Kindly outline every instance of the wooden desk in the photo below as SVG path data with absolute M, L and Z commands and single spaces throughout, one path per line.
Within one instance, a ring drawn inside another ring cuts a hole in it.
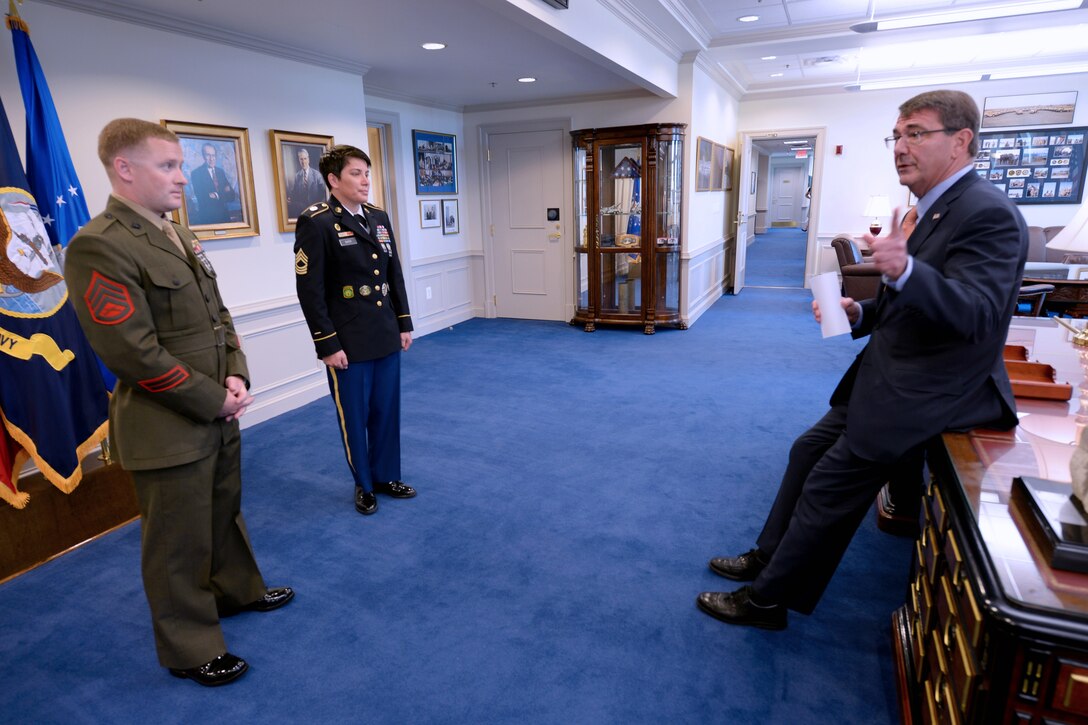
M 1034 278 L 1024 277 L 1022 285 L 1041 284 L 1050 284 L 1055 287 L 1054 291 L 1047 294 L 1043 307 L 1044 314 L 1048 311 L 1064 314 L 1078 318 L 1088 316 L 1088 279 L 1062 279 Z
M 1074 398 L 1068 402 L 1017 400 L 1021 424 L 1011 432 L 980 430 L 962 434 L 946 434 L 928 451 L 932 478 L 924 506 L 924 526 L 916 544 L 905 605 L 893 615 L 894 646 L 903 722 L 982 723 L 1088 722 L 1088 575 L 1051 569 L 1019 505 L 1010 499 L 1013 478 L 1026 475 L 1069 482 L 1069 463 L 1079 431 L 1088 423 L 1088 382 L 1085 377 L 1088 353 L 1077 354 L 1066 330 L 1043 318 L 1014 318 L 1008 342 L 1028 346 L 1029 357 L 1055 366 L 1058 381 L 1074 385 Z

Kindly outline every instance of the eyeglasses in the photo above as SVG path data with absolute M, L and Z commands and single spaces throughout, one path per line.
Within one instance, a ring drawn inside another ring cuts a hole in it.
M 921 144 L 925 136 L 929 134 L 945 132 L 946 133 L 954 133 L 956 129 L 944 128 L 939 129 L 929 130 L 920 130 L 910 131 L 902 135 L 893 135 L 885 138 L 884 141 L 888 149 L 893 149 L 898 141 L 902 138 L 906 138 L 908 145 L 915 146 Z

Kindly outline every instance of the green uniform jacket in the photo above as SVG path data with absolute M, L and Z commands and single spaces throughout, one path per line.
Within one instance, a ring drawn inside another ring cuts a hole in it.
M 177 224 L 173 225 L 185 245 L 195 246 L 196 254 L 183 254 L 162 230 L 121 202 L 111 197 L 104 212 L 85 225 L 67 246 L 65 271 L 73 305 L 93 349 L 119 380 L 110 404 L 110 434 L 115 455 L 124 469 L 136 470 L 163 468 L 192 462 L 209 456 L 222 445 L 220 426 L 209 425 L 217 418 L 226 398 L 224 380 L 234 374 L 248 381 L 248 368 L 229 314 L 220 297 L 215 274 L 191 231 Z

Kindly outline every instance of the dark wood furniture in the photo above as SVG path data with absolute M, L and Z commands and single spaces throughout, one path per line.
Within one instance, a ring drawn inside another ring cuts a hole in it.
M 576 309 L 571 324 L 582 324 L 589 333 L 600 323 L 641 326 L 646 334 L 653 334 L 658 323 L 686 327 L 680 317 L 681 202 L 683 175 L 683 144 L 685 124 L 652 124 L 573 131 L 575 202 Z
M 17 509 L 0 502 L 0 583 L 50 560 L 76 547 L 138 518 L 139 508 L 130 474 L 115 464 L 103 466 L 92 457 L 84 461 L 85 471 L 82 481 L 71 494 L 64 494 L 38 474 L 19 480 L 19 488 L 31 497 L 26 509 Z
M 1069 382 L 1076 391 L 1070 401 L 1017 399 L 1021 425 L 1009 432 L 983 430 L 946 434 L 927 452 L 932 477 L 923 506 L 923 527 L 915 546 L 906 604 L 893 615 L 893 639 L 904 723 L 1088 723 L 1088 575 L 1051 568 L 1027 509 L 1012 493 L 1014 479 L 1022 475 L 1069 482 L 1069 462 L 1080 430 L 1088 420 L 1088 384 L 1082 364 L 1088 367 L 1088 353 L 1073 349 L 1070 333 L 1046 318 L 1015 318 L 1008 343 L 1027 347 L 1029 358 L 1053 365 L 1058 382 Z
M 1042 305 L 1043 312 L 1054 312 L 1078 318 L 1088 316 L 1088 279 L 1071 279 L 1067 280 L 1059 279 L 1033 278 L 1025 277 L 1022 284 L 1026 286 L 1031 285 L 1050 285 L 1054 287 L 1053 291 L 1048 292 Z

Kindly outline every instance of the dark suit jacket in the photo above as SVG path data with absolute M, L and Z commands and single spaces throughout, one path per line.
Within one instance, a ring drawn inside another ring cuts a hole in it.
M 166 234 L 131 208 L 111 197 L 104 212 L 87 223 L 70 242 L 66 254 L 65 272 L 76 314 L 94 350 L 119 380 L 110 403 L 110 432 L 112 447 L 122 467 L 132 470 L 156 469 L 190 463 L 210 455 L 221 446 L 221 427 L 213 425 L 225 400 L 225 378 L 236 374 L 248 380 L 248 369 L 229 314 L 219 294 L 215 273 L 180 251 Z M 185 226 L 174 225 L 183 243 L 191 245 L 196 238 Z
M 870 334 L 870 339 L 832 395 L 831 405 L 848 404 L 846 438 L 854 454 L 873 461 L 893 461 L 913 447 L 946 430 L 962 430 L 986 425 L 1008 429 L 1016 425 L 1015 403 L 1003 361 L 1003 348 L 1016 303 L 1028 247 L 1027 226 L 1015 206 L 991 184 L 970 172 L 939 197 L 909 237 L 908 248 L 914 259 L 913 271 L 900 293 L 883 286 L 877 298 L 862 302 L 863 322 L 855 337 Z
M 233 221 L 226 204 L 237 199 L 237 192 L 230 184 L 224 171 L 218 166 L 212 168 L 216 177 L 214 181 L 206 163 L 193 170 L 190 177 L 197 206 L 190 215 L 193 224 L 217 224 Z M 212 198 L 213 193 L 218 195 L 218 198 Z
M 400 333 L 413 330 L 401 266 L 390 222 L 385 212 L 367 204 L 363 209 L 371 230 L 368 234 L 354 216 L 345 211 L 334 195 L 327 200 L 309 208 L 298 217 L 294 249 L 297 294 L 319 358 L 324 358 L 343 349 L 351 362 L 379 359 L 400 349 Z
M 326 199 L 327 188 L 318 170 L 311 167 L 305 175 L 301 169 L 295 175 L 288 191 L 288 216 L 294 218 L 309 206 Z

